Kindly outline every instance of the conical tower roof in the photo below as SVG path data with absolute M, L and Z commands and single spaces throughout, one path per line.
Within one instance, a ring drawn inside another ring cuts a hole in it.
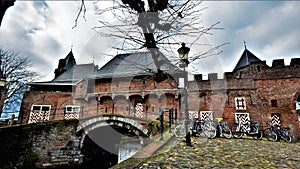
M 246 48 L 246 46 L 245 44 L 245 49 L 240 58 L 233 71 L 237 71 L 236 70 L 246 66 L 250 65 L 251 62 L 258 62 L 262 61 Z

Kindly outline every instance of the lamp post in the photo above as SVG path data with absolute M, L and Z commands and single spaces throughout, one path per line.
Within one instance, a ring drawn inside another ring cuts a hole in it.
M 190 133 L 188 128 L 189 120 L 188 100 L 188 92 L 187 90 L 188 86 L 187 84 L 188 80 L 188 76 L 187 78 L 188 73 L 186 70 L 186 66 L 187 68 L 189 63 L 188 58 L 188 54 L 190 50 L 190 48 L 186 47 L 184 42 L 180 48 L 177 50 L 179 54 L 179 58 L 181 62 L 179 66 L 181 68 L 183 68 L 184 72 L 184 94 L 185 112 L 185 121 L 186 139 L 186 145 L 188 146 L 192 146 L 191 142 Z

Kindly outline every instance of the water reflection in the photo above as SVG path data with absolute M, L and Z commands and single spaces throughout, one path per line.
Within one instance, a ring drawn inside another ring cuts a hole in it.
M 118 159 L 118 163 L 120 163 L 125 160 L 131 157 L 137 153 L 142 147 L 141 140 L 139 138 L 135 137 L 131 137 L 123 136 L 120 142 L 119 149 Z

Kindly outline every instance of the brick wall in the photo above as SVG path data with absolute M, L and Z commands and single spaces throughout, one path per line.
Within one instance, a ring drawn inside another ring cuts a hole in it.
M 72 94 L 71 92 L 57 92 L 37 91 L 31 91 L 25 93 L 23 98 L 22 107 L 21 105 L 20 115 L 19 119 L 20 123 L 27 123 L 28 121 L 32 106 L 35 105 L 51 105 L 50 118 L 50 120 L 54 120 L 63 119 L 66 106 L 67 105 L 74 105 Z
M 225 73 L 224 79 L 213 78 L 217 76 L 213 74 L 209 75 L 209 80 L 202 80 L 202 75 L 196 76 L 198 89 L 200 89 L 198 94 L 202 93 L 199 103 L 200 103 L 200 110 L 212 110 L 216 112 L 216 116 L 223 116 L 224 120 L 234 122 L 234 114 L 237 112 L 246 112 L 250 113 L 251 120 L 256 121 L 264 125 L 270 118 L 272 113 L 279 113 L 281 118 L 281 122 L 284 127 L 288 127 L 291 123 L 296 129 L 299 136 L 300 132 L 297 112 L 296 114 L 295 106 L 300 89 L 300 69 L 298 61 L 300 59 L 292 59 L 290 66 L 285 66 L 283 60 L 274 60 L 271 67 L 267 66 L 265 62 L 260 62 L 254 63 L 249 66 L 240 69 L 234 72 Z M 235 107 L 234 97 L 245 97 L 247 110 L 236 110 Z
M 215 117 L 222 117 L 226 120 L 232 122 L 235 120 L 234 116 L 236 112 L 250 112 L 251 120 L 256 121 L 264 125 L 270 117 L 272 113 L 280 113 L 283 127 L 291 124 L 297 128 L 297 132 L 300 134 L 298 118 L 295 108 L 296 101 L 300 92 L 300 63 L 299 59 L 292 59 L 289 66 L 285 66 L 283 60 L 274 60 L 271 67 L 267 65 L 265 61 L 253 63 L 234 72 L 226 72 L 223 79 L 218 79 L 216 73 L 208 74 L 209 80 L 203 80 L 201 75 L 195 75 L 195 81 L 189 83 L 189 93 L 188 98 L 190 111 L 199 111 L 210 110 L 215 111 Z M 137 102 L 143 102 L 143 108 L 151 118 L 155 118 L 159 112 L 159 108 L 178 108 L 179 112 L 184 112 L 183 95 L 182 90 L 173 90 L 178 88 L 176 80 L 172 77 L 160 83 L 156 83 L 151 76 L 142 76 L 140 77 L 117 78 L 109 79 L 83 80 L 77 84 L 73 91 L 74 99 L 71 93 L 43 92 L 38 92 L 32 91 L 27 93 L 24 98 L 22 110 L 22 122 L 26 121 L 32 104 L 51 104 L 51 107 L 56 109 L 50 113 L 58 116 L 63 112 L 59 110 L 67 104 L 75 104 L 81 106 L 81 117 L 91 116 L 107 112 L 112 112 L 127 115 L 134 112 L 134 107 Z M 235 97 L 245 97 L 247 110 L 235 110 Z M 98 102 L 97 97 L 102 98 L 102 102 Z M 173 91 L 163 91 L 166 89 L 172 89 Z M 276 107 L 271 103 L 276 101 Z M 150 92 L 146 90 L 152 90 L 157 92 Z

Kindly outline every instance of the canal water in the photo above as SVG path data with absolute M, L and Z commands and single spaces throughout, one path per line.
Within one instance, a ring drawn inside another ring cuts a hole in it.
M 124 136 L 126 137 L 122 137 L 119 147 L 118 159 L 118 163 L 120 163 L 136 154 L 142 147 L 141 140 L 139 138 L 133 137 L 128 137 Z

